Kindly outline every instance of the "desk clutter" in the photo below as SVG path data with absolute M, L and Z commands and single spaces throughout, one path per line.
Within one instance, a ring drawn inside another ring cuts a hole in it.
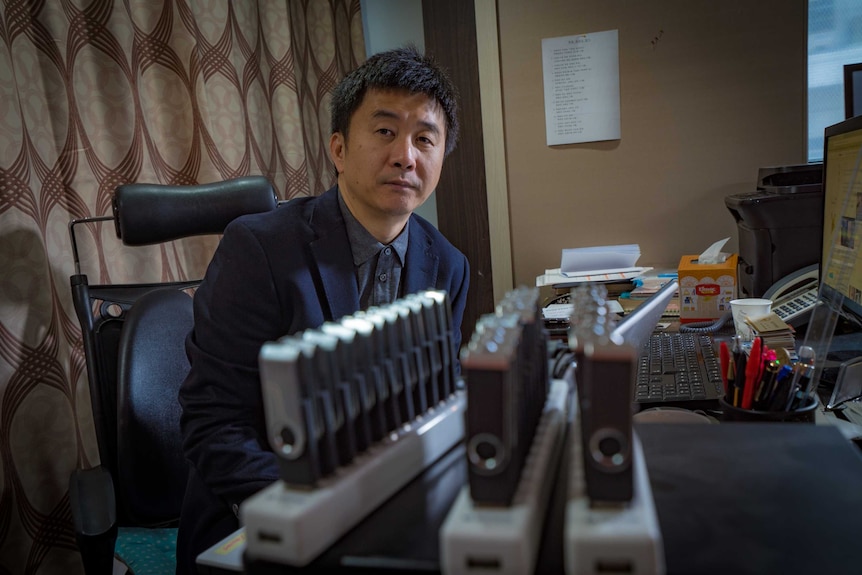
M 547 274 L 537 277 L 537 286 L 549 286 L 553 288 L 553 294 L 545 299 L 542 305 L 542 311 L 545 327 L 553 339 L 566 339 L 574 309 L 571 295 L 573 290 L 583 286 L 600 286 L 607 293 L 605 300 L 608 311 L 623 316 L 631 314 L 642 304 L 647 301 L 669 282 L 677 280 L 677 270 L 663 269 L 655 270 L 648 266 L 635 273 L 624 274 L 619 277 L 614 276 L 593 278 L 586 280 L 582 278 L 572 282 L 570 278 L 554 278 Z M 680 314 L 679 289 L 667 304 L 662 315 L 667 320 L 679 320 Z
M 273 446 L 283 460 L 282 480 L 249 499 L 240 510 L 247 540 L 243 561 L 251 573 L 275 565 L 310 572 L 335 565 L 429 570 L 446 574 L 597 573 L 608 572 L 663 573 L 686 556 L 677 543 L 685 534 L 661 511 L 673 494 L 654 479 L 656 451 L 667 452 L 667 436 L 660 447 L 639 441 L 655 423 L 633 426 L 630 398 L 637 371 L 642 330 L 654 323 L 676 286 L 669 285 L 657 294 L 653 309 L 619 322 L 607 309 L 607 291 L 600 285 L 583 285 L 570 294 L 579 314 L 565 345 L 574 360 L 562 376 L 549 373 L 547 358 L 549 343 L 542 321 L 537 289 L 522 288 L 508 293 L 493 314 L 483 316 L 460 356 L 463 379 L 447 391 L 439 385 L 447 361 L 440 346 L 448 339 L 449 308 L 444 293 L 430 291 L 368 312 L 320 328 L 269 344 L 261 352 L 262 383 L 267 401 L 267 426 Z M 369 378 L 384 407 L 376 425 L 369 422 L 369 444 L 348 458 L 336 422 L 350 423 L 350 385 L 340 381 L 352 372 Z M 419 536 L 433 540 L 433 556 L 377 556 L 390 540 L 376 541 L 370 555 L 362 555 L 371 535 L 366 530 L 394 523 L 404 542 Z M 720 363 L 725 378 L 760 356 L 763 370 L 771 369 L 769 350 L 755 340 L 748 349 L 742 344 L 722 347 Z M 785 379 L 796 393 L 807 388 L 815 358 L 802 347 Z M 313 429 L 320 459 L 330 463 L 296 473 Z M 731 409 L 749 412 L 732 404 L 746 401 L 746 387 L 720 379 Z M 419 385 L 433 398 L 435 385 L 442 390 L 436 402 L 413 401 L 411 420 L 408 404 Z M 401 322 L 405 324 L 378 341 L 382 354 L 371 354 L 366 342 Z M 548 541 L 558 542 L 560 563 L 549 567 Z M 337 418 L 332 389 L 341 389 L 343 417 Z M 335 370 L 325 358 L 331 355 L 354 369 Z M 371 312 L 391 321 L 358 322 Z M 774 474 L 766 464 L 758 477 L 775 482 Z M 431 520 L 425 513 L 445 499 Z M 314 405 L 321 406 L 322 419 L 315 421 Z M 757 387 L 748 394 L 754 406 Z M 290 413 L 296 401 L 303 407 Z
M 571 572 L 583 572 L 582 565 L 637 564 L 639 573 L 661 573 L 660 537 L 637 438 L 633 436 L 631 415 L 609 422 L 598 404 L 621 399 L 628 406 L 630 385 L 604 385 L 634 369 L 633 350 L 581 332 L 578 338 L 579 374 L 571 367 L 562 379 L 550 378 L 548 359 L 548 337 L 542 321 L 538 288 L 522 288 L 508 292 L 493 314 L 482 315 L 460 357 L 464 385 L 456 385 L 454 363 L 444 350 L 451 350 L 451 314 L 445 292 L 429 291 L 264 345 L 259 358 L 269 440 L 280 461 L 281 479 L 249 499 L 240 508 L 246 532 L 246 559 L 299 567 L 310 565 L 335 542 L 463 439 L 468 477 L 439 530 L 440 568 L 445 573 L 529 573 L 535 569 L 551 493 L 560 466 L 567 466 L 572 482 L 568 532 L 575 554 L 569 553 Z M 591 294 L 581 290 L 581 305 L 590 300 L 594 324 L 608 317 L 603 289 Z M 637 550 L 620 540 L 607 547 L 617 536 L 596 525 L 617 520 L 629 525 L 625 541 L 637 540 Z M 577 415 L 582 423 L 577 433 L 568 433 Z M 574 390 L 577 376 L 582 398 Z
M 720 347 L 720 354 L 722 379 L 725 389 L 725 394 L 721 401 L 725 420 L 756 421 L 814 421 L 814 413 L 818 403 L 814 378 L 815 354 L 811 346 L 802 346 L 794 357 L 784 349 L 774 349 L 765 344 L 760 336 L 755 337 L 749 346 L 744 345 L 740 336 L 734 336 L 731 346 L 722 340 Z

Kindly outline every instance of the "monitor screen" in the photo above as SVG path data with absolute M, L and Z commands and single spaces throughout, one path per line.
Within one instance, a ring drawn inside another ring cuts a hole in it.
M 617 324 L 612 333 L 612 339 L 624 341 L 636 348 L 640 348 L 646 343 L 678 289 L 678 282 L 674 279 L 666 284 L 648 299 L 636 307 L 631 313 L 627 315 Z
M 860 159 L 862 155 L 862 116 L 858 116 L 825 128 L 823 177 L 824 197 L 824 220 L 822 242 L 821 277 L 821 295 L 833 304 L 833 308 L 849 314 L 857 321 L 862 321 L 862 239 L 862 178 L 859 173 Z
M 843 85 L 844 89 L 845 111 L 845 118 L 851 118 L 857 116 L 862 115 L 862 63 L 844 65 L 844 80 Z

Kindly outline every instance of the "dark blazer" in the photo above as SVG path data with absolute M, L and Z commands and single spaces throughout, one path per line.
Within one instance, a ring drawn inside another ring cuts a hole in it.
M 359 311 L 359 294 L 349 242 L 335 187 L 320 196 L 297 198 L 271 212 L 238 218 L 228 226 L 194 300 L 194 329 L 186 341 L 192 368 L 178 395 L 183 411 L 181 422 L 186 456 L 191 465 L 178 536 L 178 573 L 194 573 L 195 556 L 239 528 L 236 511 L 243 500 L 278 478 L 278 463 L 267 442 L 257 357 L 262 344 Z M 457 352 L 460 347 L 460 330 L 469 282 L 469 265 L 464 255 L 455 248 L 428 222 L 415 214 L 410 219 L 408 249 L 401 281 L 403 294 L 434 288 L 448 291 L 451 300 Z

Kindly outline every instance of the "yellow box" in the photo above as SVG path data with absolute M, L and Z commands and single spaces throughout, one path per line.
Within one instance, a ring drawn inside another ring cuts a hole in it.
M 679 288 L 680 323 L 688 323 L 715 320 L 730 311 L 730 301 L 736 298 L 737 286 L 737 254 L 732 254 L 721 264 L 698 264 L 698 255 L 683 255 L 678 268 Z

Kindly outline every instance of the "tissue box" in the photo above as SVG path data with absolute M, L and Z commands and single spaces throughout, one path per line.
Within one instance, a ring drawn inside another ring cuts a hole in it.
M 698 264 L 699 255 L 683 255 L 678 268 L 679 288 L 680 323 L 716 320 L 730 310 L 730 301 L 736 298 L 737 286 L 737 254 L 732 254 L 722 264 Z

